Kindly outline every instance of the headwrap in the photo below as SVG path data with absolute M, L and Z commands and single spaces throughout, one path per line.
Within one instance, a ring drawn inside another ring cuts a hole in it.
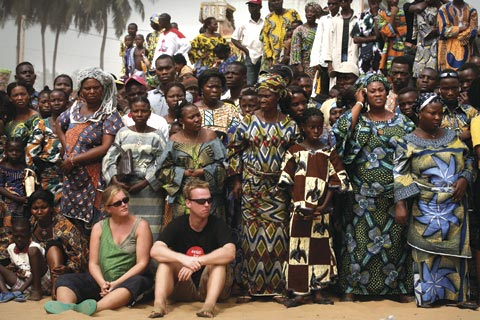
M 341 102 L 343 101 L 336 100 L 338 101 L 334 101 L 330 104 L 329 109 L 330 112 L 333 109 L 337 108 L 346 110 L 347 108 L 347 106 L 343 103 Z
M 150 18 L 150 22 L 159 25 L 159 15 L 160 14 L 157 13 L 153 14 Z
M 103 95 L 101 105 L 99 109 L 95 113 L 89 120 L 95 122 L 100 121 L 103 114 L 110 114 L 116 111 L 116 99 L 115 97 L 117 92 L 115 84 L 114 79 L 110 74 L 105 72 L 101 69 L 97 67 L 90 67 L 79 71 L 77 78 L 77 82 L 79 85 L 79 91 L 83 83 L 87 79 L 94 79 L 100 82 L 103 87 Z
M 259 75 L 256 87 L 257 90 L 262 89 L 266 89 L 277 94 L 280 98 L 284 98 L 289 94 L 286 88 L 286 84 L 283 78 L 277 74 L 265 73 L 260 75 Z
M 316 2 L 307 2 L 305 6 L 305 12 L 309 7 L 313 8 L 316 13 L 316 17 L 319 18 L 321 14 L 322 10 L 322 7 Z
M 418 113 L 424 108 L 428 105 L 435 102 L 439 102 L 443 105 L 444 103 L 442 98 L 435 93 L 431 92 L 427 92 L 425 93 L 421 93 L 418 97 L 416 103 L 416 112 Z
M 391 88 L 390 84 L 388 80 L 384 75 L 376 73 L 367 73 L 367 74 L 360 76 L 357 80 L 354 86 L 356 90 L 357 89 L 361 87 L 365 88 L 370 84 L 374 82 L 379 82 L 383 84 L 388 94 Z

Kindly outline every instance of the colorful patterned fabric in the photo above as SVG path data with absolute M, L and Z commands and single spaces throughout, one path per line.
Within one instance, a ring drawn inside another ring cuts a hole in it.
M 225 148 L 219 139 L 215 139 L 205 143 L 181 143 L 169 140 L 159 161 L 160 169 L 156 175 L 168 195 L 168 201 L 171 206 L 173 219 L 184 214 L 188 214 L 188 210 L 185 206 L 185 199 L 183 195 L 183 188 L 190 178 L 184 176 L 185 169 L 204 169 L 204 175 L 203 179 L 209 183 L 209 187 L 213 200 L 210 212 L 215 215 L 225 220 L 225 199 L 224 188 L 226 175 L 223 163 L 226 157 L 226 153 Z
M 260 40 L 263 44 L 263 54 L 261 70 L 266 70 L 272 65 L 280 62 L 280 54 L 282 50 L 286 32 L 287 29 L 294 20 L 301 20 L 301 18 L 297 11 L 293 9 L 284 9 L 283 15 L 278 15 L 274 12 L 269 13 L 264 20 L 264 25 L 260 35 Z
M 364 113 L 360 114 L 356 126 L 352 129 L 352 112 L 348 111 L 338 119 L 332 130 L 337 143 L 337 151 L 342 159 L 353 189 L 353 194 L 349 194 L 349 199 L 342 217 L 343 221 L 344 240 L 341 261 L 340 284 L 344 292 L 360 295 L 377 295 L 410 294 L 413 288 L 412 266 L 409 247 L 406 241 L 406 228 L 394 223 L 393 178 L 393 157 L 396 139 L 414 130 L 414 124 L 401 114 L 395 114 L 392 119 L 385 121 L 371 121 Z
M 478 28 L 478 19 L 477 10 L 465 2 L 461 11 L 450 2 L 441 6 L 438 12 L 437 19 L 438 29 L 440 34 L 438 42 L 438 70 L 452 69 L 456 70 L 468 62 L 473 53 L 472 41 L 477 36 Z M 466 30 L 459 32 L 460 26 L 467 26 Z
M 3 261 L 9 258 L 7 250 L 8 245 L 9 247 L 11 236 L 11 227 L 10 229 L 11 222 L 11 218 L 7 214 L 7 205 L 0 199 L 0 261 Z
M 372 42 L 360 44 L 360 52 L 358 64 L 360 73 L 377 72 L 379 71 L 380 64 L 382 51 L 383 47 L 380 47 L 380 43 L 376 41 Z M 357 21 L 352 30 L 351 35 L 353 37 L 369 37 L 374 35 L 375 18 L 371 12 L 369 8 L 367 10 L 361 13 Z
M 312 80 L 314 79 L 315 75 L 316 68 L 310 67 L 310 56 L 317 28 L 317 26 L 310 28 L 308 24 L 303 24 L 295 29 L 292 36 L 292 40 L 290 56 L 290 65 L 300 64 L 303 68 L 305 73 L 309 75 Z
M 0 163 L 0 186 L 4 188 L 9 192 L 13 194 L 18 196 L 25 197 L 26 193 L 23 182 L 25 177 L 24 168 L 16 169 L 12 169 L 7 167 Z M 6 216 L 23 216 L 24 207 L 23 203 L 16 202 L 6 197 L 2 197 L 7 207 Z
M 408 235 L 408 242 L 414 249 L 413 256 L 415 263 L 415 293 L 418 305 L 430 304 L 438 300 L 466 301 L 466 296 L 468 292 L 467 269 L 466 259 L 471 257 L 469 241 L 469 234 L 466 198 L 459 202 L 452 201 L 453 183 L 464 177 L 470 184 L 473 180 L 473 159 L 470 155 L 468 147 L 458 138 L 454 131 L 446 130 L 444 135 L 438 139 L 433 140 L 421 138 L 412 133 L 405 136 L 398 143 L 395 154 L 394 175 L 395 201 L 412 199 Z
M 166 143 L 159 132 L 138 133 L 126 127 L 122 127 L 117 133 L 115 137 L 115 143 L 121 147 L 124 151 L 131 150 L 135 177 L 132 181 L 128 181 L 128 185 L 133 185 L 142 180 L 148 181 L 148 186 L 136 193 L 130 194 L 129 211 L 135 215 L 144 219 L 149 223 L 154 240 L 158 237 L 162 219 L 165 195 L 160 190 L 160 184 L 156 177 L 156 173 L 159 168 L 158 160 Z M 103 159 L 102 167 L 103 177 L 108 185 L 112 178 L 117 175 L 117 165 L 121 151 L 116 145 L 112 145 Z
M 287 116 L 284 120 L 274 123 L 265 123 L 256 116 L 247 115 L 239 125 L 234 134 L 230 137 L 228 145 L 229 165 L 228 170 L 230 175 L 241 175 L 242 185 L 242 229 L 241 240 L 244 259 L 242 267 L 243 284 L 251 295 L 266 295 L 281 294 L 285 286 L 283 269 L 288 259 L 288 236 L 287 225 L 288 221 L 287 196 L 282 192 L 274 191 L 281 172 L 281 166 L 283 158 L 290 145 L 294 143 L 298 135 L 298 128 L 294 121 Z
M 292 196 L 289 234 L 290 238 L 288 262 L 286 274 L 286 288 L 298 294 L 303 294 L 326 287 L 337 274 L 337 266 L 335 254 L 333 248 L 333 240 L 331 236 L 330 214 L 326 211 L 320 216 L 306 220 L 301 214 L 300 208 L 314 208 L 323 203 L 328 188 L 346 191 L 348 187 L 348 179 L 340 158 L 334 150 L 327 148 L 316 150 L 308 150 L 301 144 L 297 144 L 289 148 L 282 163 L 283 170 L 278 183 L 280 188 L 288 187 Z
M 443 111 L 443 118 L 441 126 L 442 128 L 446 128 L 460 133 L 466 131 L 470 130 L 470 124 L 473 118 L 479 115 L 479 112 L 473 107 L 469 105 L 459 103 L 459 105 L 453 110 L 446 106 L 444 106 Z
M 227 102 L 222 102 L 222 106 L 218 108 L 214 109 L 210 109 L 203 104 L 199 108 L 202 118 L 202 127 L 221 132 L 226 133 L 230 127 L 238 124 L 240 117 L 239 113 L 235 105 Z
M 153 70 L 155 66 L 155 61 L 153 61 L 153 59 L 155 52 L 156 47 L 160 36 L 160 32 L 155 30 L 153 32 L 149 33 L 146 37 L 146 52 L 147 52 L 146 56 L 148 60 L 149 60 L 152 67 Z M 153 87 L 157 87 L 155 86 L 150 86 Z
M 380 10 L 379 13 L 378 27 L 381 35 L 387 39 L 382 50 L 382 61 L 380 67 L 380 69 L 390 70 L 392 61 L 396 57 L 403 56 L 404 45 L 407 29 L 405 15 L 403 9 L 399 9 L 396 15 L 395 27 L 394 29 L 389 22 L 391 18 L 391 14 L 389 10 Z
M 84 237 L 79 229 L 66 218 L 59 214 L 55 214 L 52 221 L 53 231 L 53 238 L 43 241 L 35 237 L 34 233 L 32 233 L 32 237 L 33 241 L 37 242 L 44 248 L 50 245 L 58 246 L 62 251 L 66 259 L 65 264 L 67 268 L 67 273 L 77 273 L 86 271 L 88 267 L 88 261 L 89 247 L 88 240 Z M 35 220 L 32 230 L 35 230 L 37 223 Z
M 7 140 L 13 137 L 18 137 L 22 139 L 25 144 L 27 143 L 33 129 L 38 123 L 42 119 L 39 114 L 35 114 L 31 116 L 31 117 L 24 121 L 20 121 L 12 120 L 6 123 L 5 128 L 5 133 Z
M 97 189 L 100 185 L 101 171 L 101 161 L 97 161 L 86 165 L 76 165 L 71 172 L 64 175 L 61 204 L 61 213 L 70 218 L 81 220 L 87 223 L 91 223 L 94 219 L 98 219 L 100 214 L 100 195 Z M 77 102 L 68 110 L 64 112 L 59 116 L 58 120 L 62 130 L 66 133 L 66 142 L 64 159 L 83 153 L 101 145 L 103 134 L 114 135 L 123 125 L 120 114 L 116 111 L 108 115 L 103 115 L 99 121 L 90 121 L 90 116 L 84 116 L 80 114 L 80 107 Z
M 415 59 L 413 67 L 413 77 L 417 78 L 421 71 L 426 67 L 437 69 L 437 53 L 438 35 L 430 36 L 433 30 L 437 30 L 437 18 L 438 8 L 434 6 L 430 6 L 415 16 L 416 22 L 415 26 L 417 37 L 417 43 Z
M 198 36 L 194 38 L 191 42 L 191 47 L 188 53 L 189 58 L 191 63 L 195 65 L 197 68 L 200 67 L 205 66 L 209 68 L 213 67 L 217 58 L 213 52 L 213 50 L 217 44 L 227 44 L 226 40 L 220 35 L 212 37 L 208 37 L 203 34 L 199 34 Z
M 56 199 L 58 194 L 62 188 L 63 175 L 57 163 L 61 160 L 60 151 L 61 147 L 61 143 L 51 126 L 50 118 L 40 120 L 34 128 L 26 147 L 26 162 L 29 167 L 35 171 L 43 189 L 48 190 L 54 194 Z

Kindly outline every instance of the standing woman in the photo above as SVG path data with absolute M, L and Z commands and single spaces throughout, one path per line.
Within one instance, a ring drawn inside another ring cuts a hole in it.
M 100 217 L 100 194 L 97 189 L 100 185 L 102 160 L 112 143 L 117 132 L 123 125 L 121 117 L 116 109 L 116 102 L 115 98 L 116 88 L 112 76 L 98 68 L 87 68 L 79 72 L 78 78 L 80 99 L 77 100 L 71 108 L 61 114 L 57 119 L 57 133 L 64 149 L 63 161 L 60 166 L 64 175 L 61 204 L 61 213 L 69 218 L 77 220 L 83 229 L 84 235 L 88 235 L 88 230 Z
M 394 165 L 395 219 L 397 223 L 408 227 L 408 242 L 411 247 L 414 264 L 415 297 L 418 307 L 430 307 L 439 300 L 455 301 L 460 308 L 478 308 L 476 304 L 468 302 L 467 297 L 469 292 L 468 271 L 468 260 L 471 256 L 467 212 L 467 203 L 465 195 L 468 184 L 473 181 L 473 159 L 468 148 L 453 131 L 441 128 L 444 104 L 441 98 L 433 93 L 422 93 L 417 101 L 418 125 L 414 132 L 406 135 L 399 141 L 396 149 Z
M 202 126 L 216 131 L 222 141 L 226 141 L 225 135 L 230 127 L 237 124 L 240 117 L 236 107 L 232 104 L 220 100 L 222 92 L 222 88 L 225 87 L 226 80 L 223 74 L 215 70 L 207 70 L 199 76 L 199 87 L 201 98 L 202 99 L 194 103 L 200 110 L 202 118 Z
M 402 302 L 408 302 L 408 295 L 412 293 L 413 282 L 412 277 L 412 265 L 406 239 L 406 228 L 394 223 L 393 178 L 393 156 L 395 148 L 395 140 L 414 130 L 414 124 L 402 114 L 395 114 L 385 109 L 385 105 L 390 84 L 382 74 L 368 74 L 364 80 L 364 87 L 356 92 L 356 102 L 352 109 L 341 116 L 332 129 L 335 138 L 337 151 L 342 159 L 354 192 L 348 198 L 347 208 L 343 213 L 343 250 L 340 260 L 340 282 L 346 301 L 352 301 L 356 295 L 388 295 Z
M 11 103 L 13 108 L 11 117 L 5 125 L 5 133 L 7 140 L 15 137 L 19 138 L 26 144 L 30 136 L 33 129 L 41 119 L 39 113 L 32 108 L 31 103 L 30 96 L 25 86 L 14 81 L 7 86 L 7 94 Z
M 164 206 L 164 194 L 160 192 L 160 186 L 156 178 L 155 174 L 158 169 L 158 165 L 157 160 L 161 154 L 165 146 L 166 141 L 160 132 L 146 124 L 151 114 L 151 107 L 149 101 L 146 97 L 137 97 L 130 101 L 130 113 L 135 125 L 121 128 L 116 135 L 114 145 L 111 146 L 103 159 L 103 175 L 107 184 L 112 183 L 120 186 L 126 190 L 131 194 L 129 206 L 132 213 L 146 220 L 149 224 L 153 235 L 156 239 L 159 233 Z M 131 177 L 121 177 L 118 173 L 118 168 L 117 164 L 121 153 L 120 147 L 124 151 L 131 150 L 134 173 Z
M 420 73 L 422 72 L 424 68 L 428 67 L 437 70 L 437 45 L 439 36 L 439 32 L 437 22 L 437 18 L 438 10 L 442 3 L 438 0 L 426 0 L 427 6 L 424 10 L 416 14 L 417 45 L 415 59 L 413 67 L 413 77 L 418 78 Z
M 360 73 L 365 74 L 369 72 L 379 72 L 383 43 L 380 43 L 380 36 L 377 24 L 381 0 L 368 0 L 369 9 L 361 13 L 359 18 L 352 29 L 351 36 L 353 37 L 353 41 L 360 46 L 360 51 L 358 64 Z
M 305 6 L 305 15 L 307 22 L 299 26 L 293 31 L 290 58 L 290 65 L 295 65 L 299 73 L 305 73 L 309 75 L 312 80 L 315 78 L 315 68 L 310 67 L 310 55 L 315 37 L 317 26 L 316 19 L 320 18 L 322 11 L 321 6 L 315 2 L 308 2 Z
M 283 193 L 274 191 L 280 177 L 282 160 L 288 148 L 295 143 L 299 133 L 296 123 L 289 117 L 279 112 L 279 107 L 284 107 L 290 103 L 290 98 L 283 78 L 276 74 L 264 74 L 259 76 L 257 87 L 260 107 L 253 115 L 246 115 L 229 140 L 228 148 L 229 162 L 229 174 L 234 180 L 234 187 L 233 192 L 236 199 L 241 199 L 242 223 L 242 234 L 241 239 L 243 254 L 242 276 L 247 295 L 241 298 L 245 301 L 251 300 L 251 296 L 281 296 L 284 289 L 284 277 L 283 270 L 288 256 L 288 234 L 287 227 L 289 215 L 287 208 L 289 198 Z
M 191 41 L 191 48 L 188 54 L 190 61 L 194 66 L 197 72 L 197 76 L 199 75 L 198 70 L 204 70 L 213 67 L 216 59 L 213 50 L 217 44 L 227 44 L 225 39 L 217 32 L 218 28 L 218 24 L 217 20 L 213 17 L 209 17 L 204 20 L 203 27 L 204 32 L 200 34 Z
M 172 209 L 172 218 L 188 213 L 183 194 L 183 186 L 192 178 L 199 178 L 208 182 L 213 201 L 211 205 L 210 213 L 225 220 L 225 196 L 224 192 L 225 174 L 224 162 L 226 157 L 225 147 L 213 131 L 202 127 L 202 117 L 198 107 L 184 100 L 176 107 L 176 118 L 183 127 L 181 131 L 171 136 L 159 161 L 160 169 L 157 176 L 168 195 L 168 202 Z
M 183 84 L 179 82 L 171 82 L 166 86 L 165 93 L 165 98 L 168 108 L 168 113 L 164 117 L 170 127 L 172 123 L 176 122 L 175 109 L 179 101 L 184 100 L 186 95 L 186 90 Z

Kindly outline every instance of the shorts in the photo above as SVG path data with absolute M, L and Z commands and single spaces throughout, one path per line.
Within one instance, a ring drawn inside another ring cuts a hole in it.
M 207 285 L 209 277 L 208 269 L 204 268 L 201 275 L 198 288 L 196 286 L 192 278 L 186 281 L 178 281 L 175 285 L 174 289 L 172 293 L 168 298 L 175 301 L 189 302 L 196 301 L 203 301 L 206 299 L 207 291 Z M 232 285 L 233 281 L 233 270 L 230 264 L 226 266 L 227 269 L 226 280 L 222 291 L 218 299 L 220 301 L 225 300 L 229 298 Z
M 66 287 L 73 291 L 77 298 L 77 302 L 81 302 L 88 299 L 100 300 L 101 298 L 100 293 L 101 289 L 92 276 L 88 273 L 73 273 L 69 274 L 63 274 L 58 277 L 56 283 L 56 290 L 60 287 Z M 143 298 L 144 294 L 153 288 L 153 279 L 144 275 L 135 275 L 118 285 L 114 290 L 121 288 L 127 289 L 131 293 L 131 298 L 128 304 L 130 306 L 134 304 L 138 301 Z
M 47 270 L 47 271 L 44 275 L 41 280 L 41 284 L 42 292 L 45 295 L 50 295 L 51 293 L 51 285 L 52 287 L 50 270 Z M 25 281 L 25 280 L 17 276 L 17 279 L 15 283 L 11 288 L 11 291 L 20 291 L 19 289 L 24 285 Z M 31 293 L 32 289 L 32 284 L 23 291 L 23 293 L 27 294 Z

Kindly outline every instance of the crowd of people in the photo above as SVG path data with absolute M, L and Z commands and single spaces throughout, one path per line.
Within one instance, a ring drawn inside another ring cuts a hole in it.
M 155 299 L 150 318 L 163 317 L 167 312 L 167 301 L 203 301 L 198 317 L 214 317 L 217 301 L 236 295 L 237 304 L 268 297 L 289 308 L 308 303 L 333 304 L 338 295 L 342 302 L 382 297 L 428 309 L 446 304 L 476 310 L 480 301 L 480 197 L 476 194 L 478 161 L 480 157 L 480 52 L 476 45 L 478 25 L 476 9 L 462 0 L 415 0 L 399 7 L 398 0 L 368 0 L 368 9 L 359 13 L 351 8 L 352 0 L 329 0 L 327 9 L 312 1 L 305 5 L 305 24 L 296 10 L 284 8 L 282 0 L 268 0 L 269 14 L 261 18 L 262 0 L 247 1 L 251 18 L 240 22 L 229 41 L 219 33 L 216 18 L 206 18 L 198 36 L 189 42 L 165 12 L 150 17 L 152 32 L 143 37 L 132 22 L 121 44 L 122 74 L 117 77 L 94 66 L 78 72 L 76 91 L 71 77 L 63 73 L 55 79 L 52 90 L 35 91 L 35 67 L 27 61 L 16 66 L 15 79 L 0 96 L 0 216 L 0 302 L 36 300 L 51 294 L 53 298 L 43 306 L 48 313 L 57 314 L 71 309 L 86 314 L 132 305 L 148 297 Z

